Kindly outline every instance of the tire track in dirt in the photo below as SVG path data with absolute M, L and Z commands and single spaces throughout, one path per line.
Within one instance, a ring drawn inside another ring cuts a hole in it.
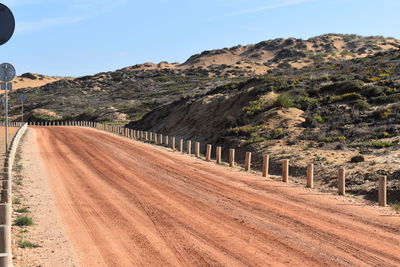
M 395 252 L 400 244 L 400 217 L 384 217 L 384 210 L 375 208 L 344 205 L 343 200 L 323 195 L 311 195 L 312 191 L 262 179 L 246 173 L 235 171 L 174 153 L 163 148 L 155 147 L 91 129 L 68 127 L 33 127 L 37 132 L 37 144 L 43 160 L 47 166 L 57 206 L 64 216 L 65 227 L 79 255 L 83 266 L 176 265 L 200 265 L 225 266 L 306 265 L 310 266 L 331 265 L 376 265 L 395 266 L 400 264 L 400 256 Z

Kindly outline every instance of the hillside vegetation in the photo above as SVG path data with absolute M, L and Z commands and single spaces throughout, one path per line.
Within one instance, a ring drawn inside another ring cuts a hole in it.
M 244 151 L 254 151 L 259 165 L 262 153 L 269 153 L 273 160 L 273 169 L 279 174 L 280 159 L 290 158 L 293 168 L 292 173 L 302 175 L 308 162 L 317 163 L 317 174 L 327 178 L 319 182 L 331 189 L 336 184 L 336 171 L 338 166 L 347 166 L 349 170 L 349 190 L 357 194 L 366 194 L 372 198 L 376 196 L 375 186 L 378 175 L 389 175 L 391 190 L 391 199 L 399 199 L 400 184 L 398 179 L 400 120 L 400 50 L 379 53 L 368 57 L 336 62 L 324 62 L 300 69 L 283 70 L 275 69 L 265 76 L 249 79 L 243 82 L 226 84 L 199 96 L 183 99 L 154 110 L 129 126 L 134 128 L 160 132 L 173 136 L 180 136 L 203 142 L 221 145 L 226 148 L 233 147 L 238 148 L 240 161 Z
M 318 66 L 325 63 L 365 57 L 379 52 L 400 48 L 400 41 L 392 38 L 376 37 L 364 37 L 353 35 L 327 34 L 304 40 L 294 38 L 269 40 L 252 45 L 238 46 L 205 52 L 192 56 L 184 64 L 163 62 L 158 64 L 148 63 L 131 66 L 120 70 L 72 79 L 63 79 L 28 73 L 16 79 L 13 87 L 20 88 L 25 84 L 27 88 L 19 89 L 28 96 L 25 117 L 32 121 L 43 121 L 61 118 L 65 120 L 77 120 L 88 119 L 100 121 L 126 121 L 139 119 L 146 113 L 155 108 L 187 96 L 202 94 L 222 84 L 237 81 L 242 81 L 248 78 L 268 75 L 275 76 L 274 71 L 279 70 L 284 74 L 309 66 Z M 16 121 L 20 119 L 17 92 L 11 101 L 11 113 Z
M 158 64 L 148 63 L 131 66 L 120 70 L 72 79 L 61 79 L 36 88 L 24 88 L 11 94 L 11 115 L 14 120 L 20 120 L 20 107 L 16 100 L 19 92 L 24 92 L 28 98 L 25 117 L 32 121 L 71 120 L 89 120 L 111 123 L 129 123 L 128 127 L 157 132 L 223 146 L 225 158 L 229 147 L 236 148 L 238 152 L 238 162 L 243 161 L 244 151 L 254 151 L 255 168 L 259 167 L 262 154 L 267 153 L 271 155 L 273 172 L 280 173 L 280 159 L 291 159 L 291 174 L 299 177 L 298 182 L 303 182 L 306 164 L 313 161 L 316 165 L 317 185 L 330 190 L 336 186 L 337 167 L 346 166 L 348 174 L 347 186 L 350 192 L 375 200 L 377 179 L 381 175 L 388 175 L 390 183 L 389 198 L 392 202 L 400 200 L 400 187 L 398 167 L 400 163 L 399 143 L 400 79 L 400 41 L 393 38 L 375 37 L 365 37 L 354 35 L 327 34 L 304 40 L 292 38 L 269 40 L 255 44 L 202 52 L 191 57 L 184 64 L 163 62 Z
M 126 69 L 116 71 L 101 73 L 91 76 L 87 76 L 74 79 L 64 79 L 33 89 L 22 89 L 11 94 L 11 113 L 17 121 L 20 116 L 20 107 L 17 102 L 19 93 L 24 92 L 28 100 L 25 107 L 27 113 L 25 117 L 32 121 L 71 120 L 88 120 L 108 122 L 124 122 L 137 119 L 146 113 L 157 107 L 183 97 L 204 93 L 213 88 L 226 82 L 226 78 L 210 78 L 199 73 L 195 75 L 186 71 L 163 69 L 133 71 Z M 237 80 L 233 78 L 228 80 Z

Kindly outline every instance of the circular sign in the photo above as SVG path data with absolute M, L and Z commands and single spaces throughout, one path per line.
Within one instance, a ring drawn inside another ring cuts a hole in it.
M 15 19 L 13 14 L 9 8 L 3 4 L 0 4 L 0 45 L 2 45 L 6 43 L 12 36 L 14 32 L 15 28 Z
M 14 79 L 14 78 L 16 74 L 15 68 L 10 64 L 8 63 L 4 63 L 0 65 L 0 80 L 4 82 L 8 82 Z

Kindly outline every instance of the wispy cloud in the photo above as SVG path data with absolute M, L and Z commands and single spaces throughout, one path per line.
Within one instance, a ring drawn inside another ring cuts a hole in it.
M 69 0 L 64 4 L 65 10 L 76 10 L 73 12 L 67 12 L 77 14 L 70 17 L 70 15 L 45 18 L 33 21 L 25 21 L 17 22 L 16 29 L 17 32 L 31 32 L 38 31 L 62 25 L 78 23 L 103 14 L 111 12 L 115 9 L 125 4 L 131 0 L 115 0 L 111 2 L 107 0 Z M 14 4 L 18 1 L 18 5 L 31 4 L 36 1 L 37 3 L 41 2 L 42 3 L 47 0 L 17 0 Z
M 272 4 L 270 4 L 265 6 L 254 8 L 241 10 L 227 15 L 225 16 L 235 16 L 247 14 L 260 12 L 272 9 L 282 8 L 284 7 L 291 6 L 307 2 L 314 1 L 312 0 L 285 0 Z
M 18 32 L 26 32 L 39 31 L 44 29 L 53 27 L 59 25 L 67 24 L 71 24 L 79 22 L 89 18 L 89 16 L 80 16 L 72 17 L 74 16 L 69 17 L 67 16 L 65 17 L 46 18 L 37 21 L 27 22 L 23 22 L 17 23 L 17 24 L 16 28 Z

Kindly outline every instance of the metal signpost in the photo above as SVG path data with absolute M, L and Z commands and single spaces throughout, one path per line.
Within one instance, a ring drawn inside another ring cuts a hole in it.
M 23 125 L 24 122 L 24 102 L 25 102 L 27 98 L 25 94 L 23 93 L 21 93 L 19 97 L 20 103 L 21 101 L 21 109 L 22 107 L 21 115 L 21 121 Z
M 0 64 L 0 81 L 2 81 L 1 86 L 2 89 L 5 90 L 5 99 L 4 103 L 5 113 L 5 127 L 6 137 L 5 135 L 6 143 L 6 154 L 8 151 L 8 91 L 12 89 L 12 84 L 8 82 L 13 80 L 15 76 L 15 68 L 11 64 L 7 63 Z M 9 8 L 3 4 L 0 4 L 0 46 L 4 44 L 9 41 L 13 34 L 15 29 L 15 19 L 13 14 Z
M 5 106 L 4 104 L 5 110 L 5 129 L 6 149 L 6 154 L 8 151 L 8 93 L 9 89 L 12 89 L 9 82 L 13 80 L 15 76 L 15 69 L 11 64 L 7 63 L 2 63 L 4 64 L 0 64 L 0 81 L 4 82 L 1 87 L 5 89 Z

